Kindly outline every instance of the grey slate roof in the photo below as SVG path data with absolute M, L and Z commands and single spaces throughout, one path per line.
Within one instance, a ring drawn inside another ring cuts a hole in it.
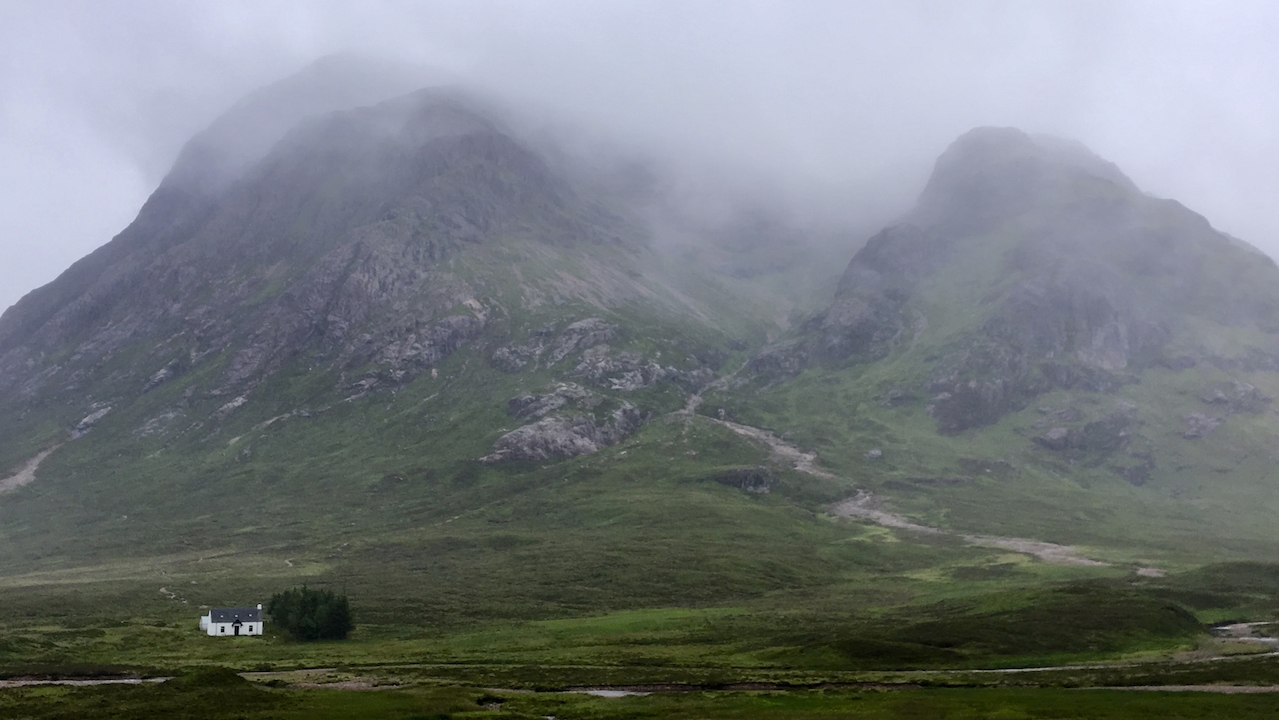
M 232 623 L 237 619 L 244 623 L 261 621 L 261 610 L 256 607 L 249 608 L 244 606 L 243 608 L 211 608 L 210 613 L 212 623 Z

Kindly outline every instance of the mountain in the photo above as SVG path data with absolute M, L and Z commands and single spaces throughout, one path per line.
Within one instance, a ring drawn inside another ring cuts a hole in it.
M 786 339 L 753 356 L 743 377 L 756 392 L 725 393 L 707 403 L 747 422 L 787 432 L 853 477 L 902 496 L 901 504 L 970 529 L 1046 533 L 1058 539 L 1134 543 L 1169 549 L 1236 533 L 1264 539 L 1256 512 L 1277 507 L 1273 397 L 1279 388 L 1279 271 L 1264 253 L 1220 232 L 1178 202 L 1148 197 L 1115 167 L 1075 143 L 1004 128 L 980 128 L 963 135 L 940 157 L 915 209 L 871 238 L 847 266 L 832 302 Z M 1190 532 L 1187 513 L 1214 518 Z M 948 477 L 956 488 L 925 490 Z M 881 453 L 874 462 L 859 455 L 874 448 Z M 1019 510 L 1000 518 L 999 507 Z M 1152 529 L 1152 516 L 1168 521 Z
M 756 662 L 820 662 L 794 649 L 814 645 L 834 664 L 862 662 L 849 613 L 937 601 L 939 582 L 957 597 L 984 597 L 993 587 L 1087 611 L 1069 592 L 1029 590 L 1055 580 L 1123 580 L 1225 560 L 1266 559 L 1276 550 L 1268 519 L 1279 506 L 1273 455 L 1279 382 L 1279 271 L 1270 259 L 1175 202 L 1147 197 L 1115 167 L 1071 142 L 989 127 L 968 132 L 941 156 L 915 210 L 864 243 L 829 249 L 843 231 L 815 231 L 780 208 L 739 198 L 722 214 L 679 213 L 662 180 L 625 163 L 590 165 L 529 140 L 514 109 L 460 88 L 339 93 L 307 76 L 249 97 L 191 144 L 128 229 L 0 315 L 0 600 L 16 614 L 178 614 L 184 604 L 236 603 L 301 581 L 350 588 L 363 622 L 387 629 L 586 615 L 644 608 L 743 608 Z M 1089 589 L 1153 622 L 1166 600 L 1145 587 Z M 927 610 L 945 616 L 1014 601 L 1003 597 Z M 874 638 L 908 657 L 923 641 Z M 1172 635 L 1198 631 L 1183 607 Z
M 623 531 L 565 525 L 543 533 L 487 518 L 489 513 L 518 514 L 560 498 L 556 512 L 573 512 L 574 498 L 554 460 L 594 454 L 643 433 L 668 434 L 667 419 L 731 360 L 780 331 L 769 293 L 746 289 L 740 278 L 660 253 L 643 209 L 551 162 L 502 119 L 511 113 L 472 93 L 448 88 L 422 90 L 367 106 L 305 114 L 261 156 L 235 165 L 207 154 L 236 123 L 223 119 L 194 141 L 128 229 L 0 316 L 0 466 L 5 468 L 0 508 L 6 577 L 93 568 L 111 578 L 168 576 L 258 566 L 238 583 L 270 590 L 284 576 L 361 572 L 421 574 L 424 559 L 453 568 L 464 580 L 429 590 L 434 602 L 490 614 L 530 592 L 520 582 L 489 588 L 498 574 L 473 576 L 464 568 L 494 563 L 551 593 L 608 597 L 610 605 L 653 604 L 656 597 L 752 592 L 780 581 L 736 567 L 778 565 L 777 558 L 743 558 L 721 568 L 705 561 L 733 543 L 730 534 L 700 547 L 686 545 L 669 506 L 692 513 L 688 498 L 674 493 L 646 506 L 681 550 L 650 545 L 649 561 L 667 557 L 667 586 L 618 579 L 614 560 L 622 546 L 643 546 L 644 524 Z M 686 475 L 707 480 L 724 467 L 763 460 L 759 452 L 723 431 L 715 449 L 684 455 Z M 260 93 L 233 109 L 229 118 L 272 116 L 272 128 L 329 101 L 276 103 Z M 559 573 L 544 567 L 531 576 L 515 556 L 487 553 L 490 542 L 532 545 Z M 630 451 L 639 468 L 609 477 L 629 485 L 636 473 L 674 483 L 654 456 Z M 469 513 L 486 540 L 438 553 Z M 584 514 L 598 517 L 596 471 L 577 469 Z M 756 214 L 754 221 L 787 238 L 796 231 Z M 597 601 L 545 599 L 532 605 L 554 608 Z M 403 599 L 403 588 L 392 583 L 374 594 Z M 716 577 L 689 584 L 687 573 Z
M 336 390 L 351 395 L 410 382 L 467 343 L 484 336 L 519 334 L 542 307 L 579 303 L 596 312 L 649 302 L 670 316 L 695 315 L 707 324 L 706 313 L 692 301 L 643 277 L 643 229 L 579 194 L 530 152 L 452 92 L 427 91 L 366 108 L 328 115 L 302 123 L 238 181 L 219 194 L 195 200 L 180 188 L 193 171 L 187 154 L 123 234 L 11 308 L 0 320 L 0 389 L 13 398 L 37 404 L 55 398 L 98 398 L 115 391 L 127 402 L 193 373 L 203 378 L 185 389 L 229 401 L 212 416 L 220 420 L 251 398 L 252 391 L 286 366 L 302 364 L 336 374 Z M 495 350 L 496 365 L 517 369 L 539 355 L 545 337 L 553 364 L 576 348 L 574 332 L 598 340 L 614 338 L 616 326 L 596 318 L 578 318 L 583 323 L 538 328 L 529 342 Z M 694 360 L 688 372 L 705 369 Z

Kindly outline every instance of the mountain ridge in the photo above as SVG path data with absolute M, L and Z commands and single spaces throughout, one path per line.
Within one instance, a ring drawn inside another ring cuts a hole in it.
M 792 372 L 813 361 L 871 361 L 885 357 L 912 326 L 926 320 L 910 302 L 920 284 L 943 269 L 961 262 L 955 254 L 985 254 L 985 261 L 998 269 L 998 279 L 983 295 L 966 298 L 967 303 L 988 308 L 967 342 L 951 346 L 927 384 L 942 431 L 954 432 L 989 423 L 1052 388 L 1081 383 L 1099 387 L 1122 385 L 1126 368 L 1174 361 L 1164 355 L 1185 331 L 1181 316 L 1208 310 L 1211 322 L 1257 328 L 1251 350 L 1261 354 L 1263 366 L 1273 367 L 1279 355 L 1274 322 L 1279 296 L 1257 273 L 1276 273 L 1273 261 L 1257 267 L 1253 254 L 1240 255 L 1231 239 L 1211 229 L 1206 220 L 1175 203 L 1146 197 L 1111 165 L 1070 145 L 1063 155 L 1056 140 L 1048 149 L 1017 130 L 986 128 L 967 133 L 942 155 L 917 207 L 903 221 L 873 236 L 851 261 L 840 282 L 833 305 L 806 323 L 807 340 L 760 355 L 754 362 L 761 371 Z M 1062 185 L 1085 187 L 1065 205 L 1053 199 Z M 1212 263 L 1225 263 L 1230 277 L 1212 277 Z M 1230 363 L 1201 349 L 1196 360 Z

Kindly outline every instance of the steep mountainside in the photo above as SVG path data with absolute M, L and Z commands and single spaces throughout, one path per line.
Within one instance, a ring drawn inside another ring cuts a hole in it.
M 1116 479 L 1147 490 L 1104 502 L 1117 522 L 1128 502 L 1187 501 L 1181 511 L 1228 497 L 1236 509 L 1256 502 L 1273 509 L 1279 485 L 1272 448 L 1279 431 L 1271 400 L 1279 385 L 1279 268 L 1263 253 L 1213 229 L 1205 219 L 1173 201 L 1147 197 L 1113 166 L 1075 144 L 1009 129 L 981 128 L 962 136 L 941 157 L 914 211 L 870 239 L 851 261 L 830 306 L 810 319 L 791 338 L 754 356 L 740 380 L 749 385 L 715 398 L 739 416 L 784 432 L 813 427 L 805 436 L 833 462 L 839 456 L 880 483 L 895 477 L 917 501 L 972 527 L 992 518 L 972 503 L 1109 486 Z M 1080 539 L 1097 530 L 1094 522 L 1065 523 L 1081 500 L 1061 498 L 1016 521 L 1023 531 L 1038 522 Z M 1008 478 L 985 485 L 962 461 L 982 452 Z M 798 403 L 802 388 L 818 379 L 841 390 L 807 406 Z M 921 494 L 922 480 L 949 478 L 962 489 Z M 889 463 L 852 458 L 877 446 Z M 968 497 L 952 506 L 945 494 Z M 819 431 L 814 425 L 838 417 Z
M 644 277 L 643 228 L 581 197 L 533 154 L 452 93 L 427 91 L 378 105 L 310 120 L 291 132 L 241 180 L 214 196 L 193 196 L 180 185 L 191 169 L 180 162 L 181 177 L 160 187 L 130 228 L 51 284 L 29 295 L 0 318 L 0 392 L 33 406 L 59 401 L 89 417 L 76 432 L 165 383 L 185 385 L 184 401 L 221 397 L 217 410 L 194 424 L 217 423 L 252 399 L 255 387 L 287 365 L 300 363 L 335 375 L 335 400 L 377 388 L 404 385 L 471 341 L 529 334 L 529 319 L 557 307 L 525 341 L 491 351 L 494 365 L 514 372 L 540 357 L 552 366 L 578 351 L 596 349 L 582 377 L 630 372 L 623 385 L 633 389 L 678 376 L 690 387 L 711 370 L 691 354 L 664 366 L 634 355 L 611 356 L 602 343 L 616 339 L 618 325 L 588 315 L 642 306 L 715 335 L 714 323 L 699 303 Z M 553 321 L 567 315 L 573 321 L 557 328 Z

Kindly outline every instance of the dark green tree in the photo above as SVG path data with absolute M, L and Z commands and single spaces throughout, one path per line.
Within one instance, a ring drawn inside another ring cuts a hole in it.
M 282 628 L 295 640 L 306 641 L 325 639 L 345 639 L 354 626 L 347 596 L 337 596 L 332 591 L 312 589 L 304 586 L 295 588 L 273 595 L 267 606 L 267 614 L 271 621 Z

